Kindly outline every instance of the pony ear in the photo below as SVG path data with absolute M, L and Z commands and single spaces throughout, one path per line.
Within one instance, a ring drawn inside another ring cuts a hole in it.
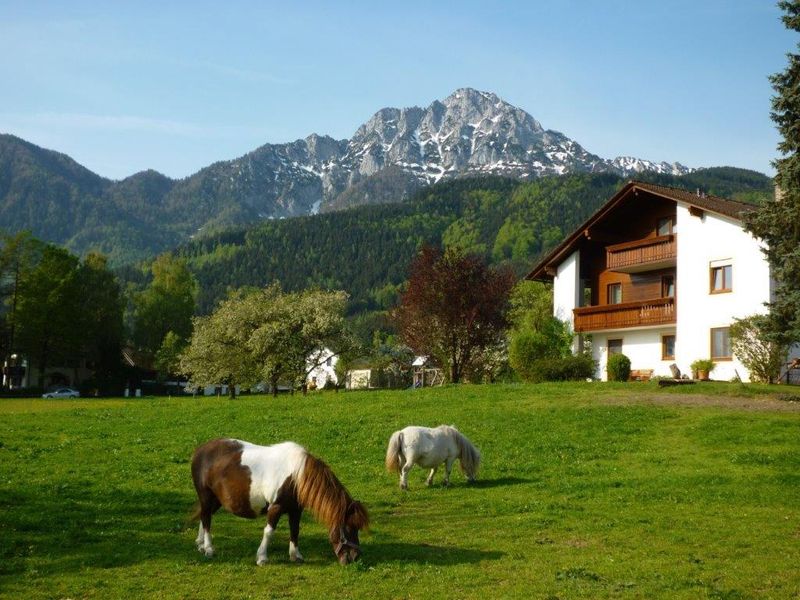
M 348 507 L 346 515 L 346 521 L 348 525 L 357 529 L 367 529 L 369 526 L 369 516 L 366 508 L 360 501 L 353 501 Z

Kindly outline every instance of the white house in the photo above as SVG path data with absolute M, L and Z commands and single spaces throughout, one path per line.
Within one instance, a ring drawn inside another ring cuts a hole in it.
M 628 183 L 535 267 L 527 278 L 554 283 L 554 315 L 569 322 L 576 334 L 575 349 L 579 348 L 585 336 L 590 335 L 593 354 L 598 364 L 597 376 L 605 380 L 607 356 L 620 351 L 630 358 L 633 370 L 652 370 L 654 375 L 670 376 L 673 362 L 684 373 L 691 374 L 690 365 L 694 360 L 711 358 L 716 363 L 711 378 L 730 381 L 738 373 L 744 381 L 749 380 L 749 373 L 730 351 L 729 328 L 734 319 L 765 312 L 772 290 L 769 266 L 761 249 L 761 242 L 743 229 L 742 214 L 753 207 L 748 204 L 636 181 Z
M 307 383 L 311 384 L 312 382 L 317 389 L 323 389 L 328 382 L 338 384 L 338 378 L 335 372 L 335 368 L 339 358 L 329 348 L 323 348 L 307 356 L 307 370 L 309 370 L 307 377 Z

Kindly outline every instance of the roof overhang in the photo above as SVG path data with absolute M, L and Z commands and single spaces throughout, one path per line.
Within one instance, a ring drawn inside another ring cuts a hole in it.
M 690 212 L 696 213 L 711 212 L 742 222 L 742 213 L 755 207 L 746 204 L 717 197 L 693 194 L 687 191 L 641 182 L 631 181 L 626 184 L 582 224 L 540 261 L 525 278 L 529 280 L 552 281 L 556 274 L 559 265 L 574 252 L 580 242 L 585 239 L 591 240 L 594 227 L 613 211 L 632 194 L 636 196 L 643 192 L 672 201 L 686 203 L 690 208 Z

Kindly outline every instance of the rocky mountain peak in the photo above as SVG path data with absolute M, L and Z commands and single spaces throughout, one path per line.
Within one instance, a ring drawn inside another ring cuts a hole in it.
M 97 176 L 63 155 L 38 148 L 12 136 L 0 136 L 0 163 L 9 164 L 7 171 L 29 170 L 25 165 L 36 163 L 50 174 L 48 181 L 75 180 L 94 197 L 109 194 L 123 204 L 136 204 L 139 196 L 144 195 L 186 221 L 188 227 L 205 226 L 211 218 L 214 226 L 252 222 L 259 219 L 302 215 L 367 203 L 401 201 L 422 186 L 449 178 L 491 174 L 524 179 L 574 172 L 611 172 L 626 176 L 647 171 L 682 175 L 690 170 L 679 163 L 655 162 L 627 156 L 606 160 L 585 150 L 580 144 L 557 131 L 546 129 L 531 115 L 493 93 L 466 87 L 456 90 L 442 100 L 435 100 L 426 107 L 381 108 L 359 127 L 350 139 L 340 140 L 316 133 L 286 144 L 266 144 L 236 159 L 217 162 L 178 182 L 152 172 L 144 172 L 117 183 Z
M 442 100 L 435 100 L 426 107 L 382 108 L 361 125 L 349 140 L 336 140 L 328 136 L 315 134 L 288 144 L 267 144 L 242 158 L 205 169 L 189 179 L 212 177 L 212 186 L 242 195 L 250 213 L 260 216 L 278 217 L 312 213 L 365 203 L 399 201 L 420 187 L 446 178 L 486 174 L 494 174 L 526 179 L 570 172 L 608 171 L 626 175 L 648 170 L 675 174 L 688 171 L 680 164 L 659 163 L 626 157 L 604 161 L 558 131 L 546 130 L 533 116 L 492 93 L 466 87 L 458 89 Z

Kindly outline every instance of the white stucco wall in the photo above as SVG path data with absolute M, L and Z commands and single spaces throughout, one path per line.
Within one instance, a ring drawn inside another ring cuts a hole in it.
M 574 328 L 573 309 L 580 305 L 579 295 L 580 291 L 580 267 L 579 252 L 577 251 L 572 254 L 559 265 L 553 284 L 554 306 L 554 316 L 569 323 Z
M 311 354 L 307 359 L 307 363 L 306 367 L 310 370 L 307 376 L 307 384 L 313 381 L 315 386 L 320 389 L 324 387 L 329 381 L 335 384 L 339 383 L 335 370 L 339 357 L 326 347 Z
M 689 365 L 697 359 L 710 357 L 710 328 L 730 326 L 734 319 L 768 311 L 763 304 L 769 300 L 770 286 L 769 266 L 760 249 L 760 242 L 748 233 L 734 220 L 706 212 L 702 218 L 690 215 L 686 204 L 677 203 L 677 264 L 676 295 L 677 299 L 676 362 L 683 373 L 691 373 Z M 728 293 L 709 294 L 710 267 L 712 262 L 729 258 L 732 266 L 732 291 Z M 729 361 L 718 361 L 711 375 L 713 379 L 732 380 L 737 370 L 743 379 L 749 379 L 749 373 L 735 357 Z
M 608 357 L 607 344 L 607 339 L 623 339 L 622 351 L 631 361 L 631 370 L 646 369 L 653 369 L 653 377 L 658 376 L 671 377 L 671 372 L 669 367 L 675 360 L 662 360 L 662 335 L 676 335 L 675 327 L 665 327 L 653 329 L 625 329 L 617 331 L 606 331 L 592 334 L 592 347 L 593 357 L 597 365 L 596 377 L 604 381 L 607 380 L 606 366 Z

